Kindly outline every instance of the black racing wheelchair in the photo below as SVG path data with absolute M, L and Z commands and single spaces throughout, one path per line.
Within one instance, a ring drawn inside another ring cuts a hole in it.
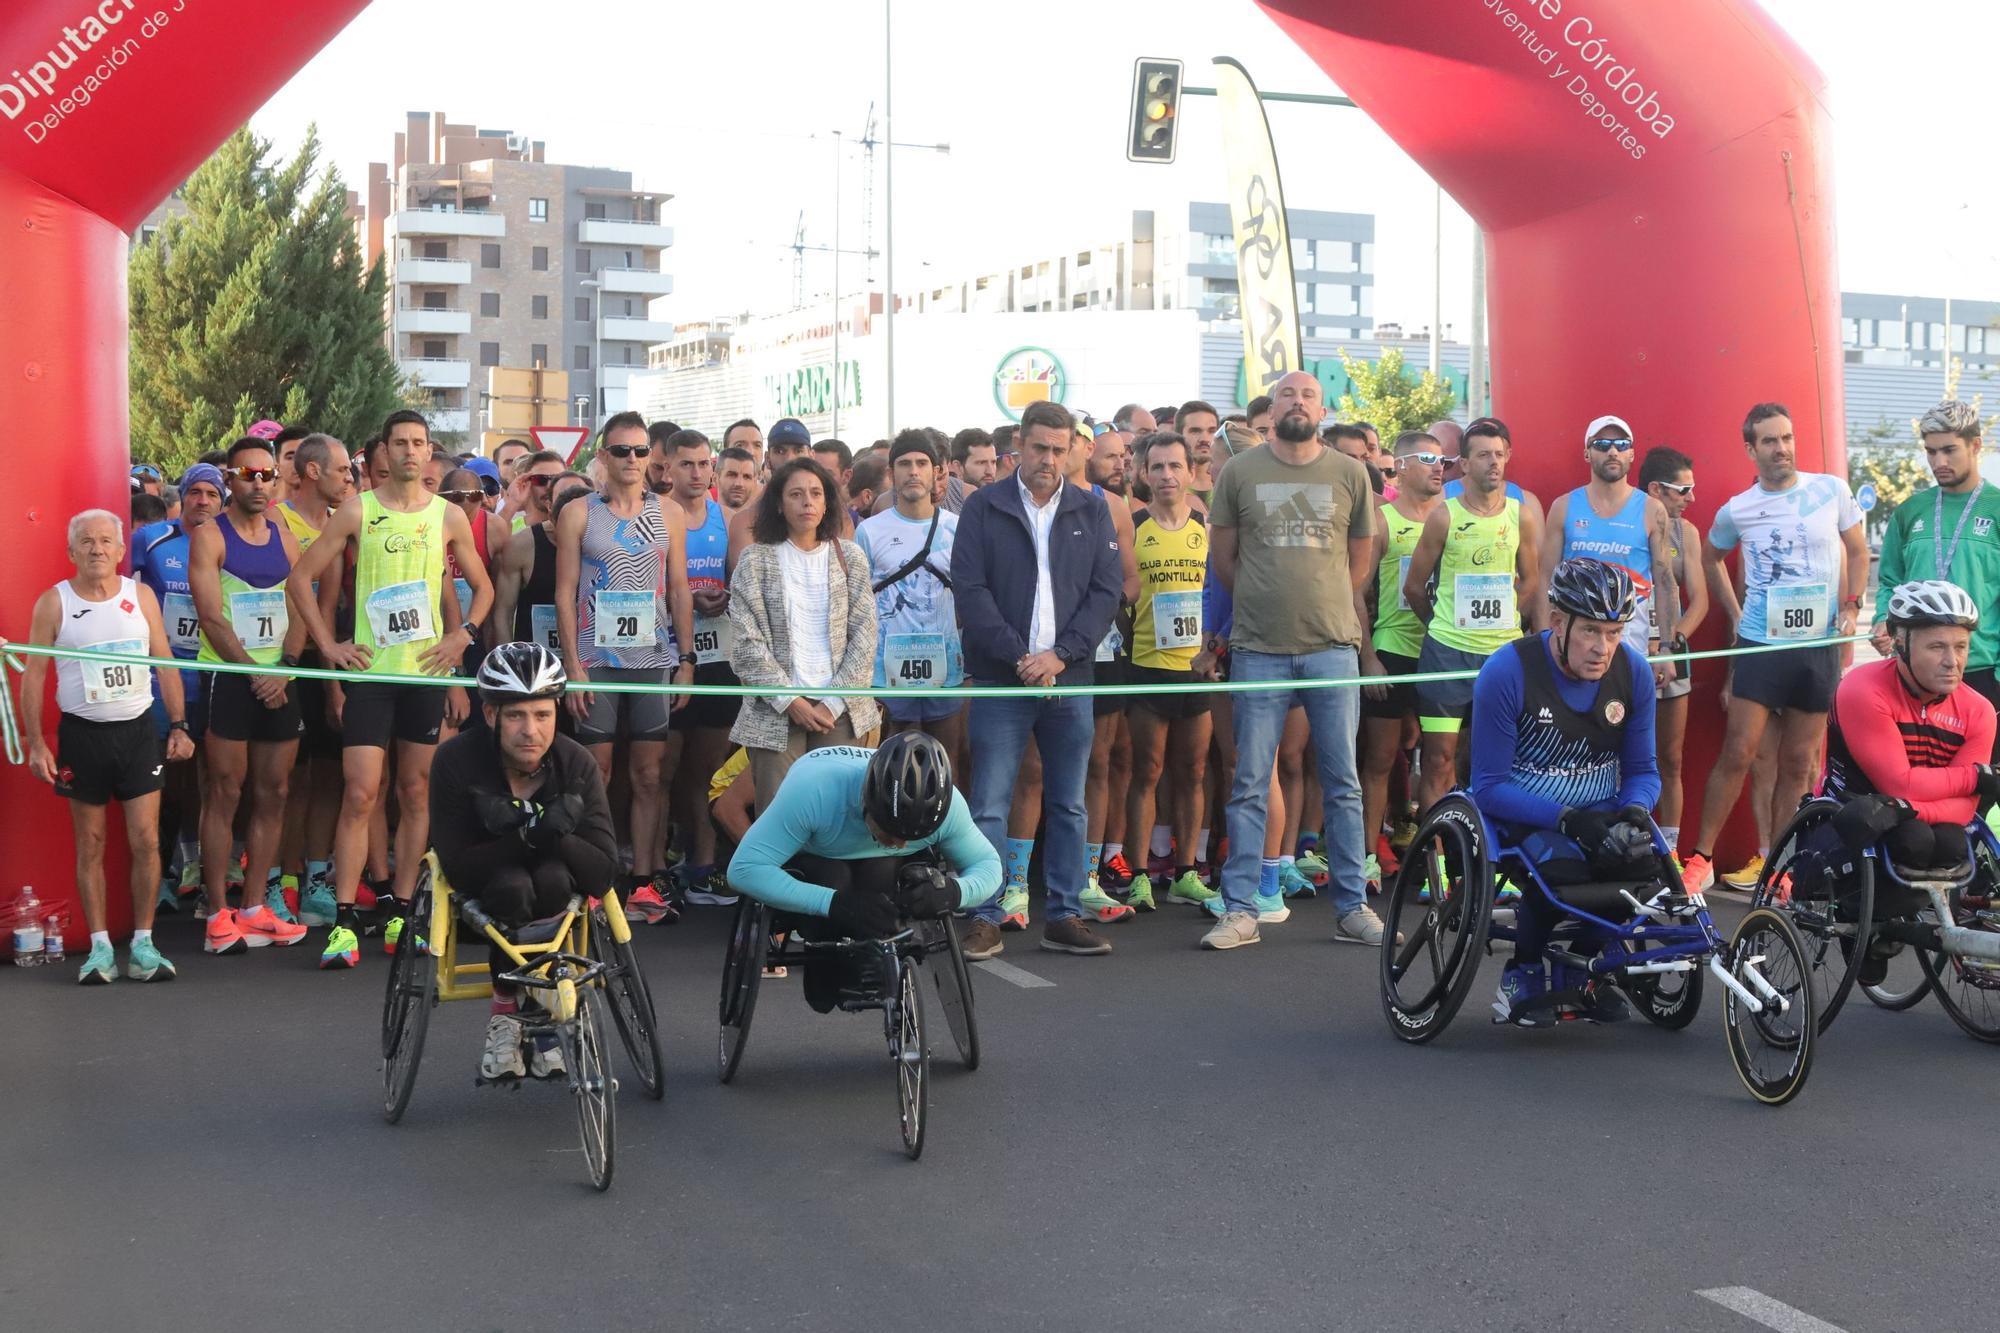
M 1495 904 L 1502 882 L 1552 905 L 1563 916 L 1546 950 L 1547 961 L 1576 984 L 1546 997 L 1561 1019 L 1582 1018 L 1591 1013 L 1593 988 L 1616 985 L 1651 1024 L 1670 1030 L 1684 1029 L 1695 1019 L 1708 978 L 1722 987 L 1727 1045 L 1738 1077 L 1758 1103 L 1781 1106 L 1800 1093 L 1810 1073 L 1818 1033 L 1808 952 L 1787 913 L 1755 906 L 1725 941 L 1700 895 L 1687 893 L 1657 826 L 1651 826 L 1652 852 L 1639 877 L 1553 885 L 1521 849 L 1500 837 L 1466 792 L 1452 791 L 1427 810 L 1390 892 L 1381 957 L 1381 989 L 1385 1016 L 1398 1039 L 1411 1044 L 1428 1043 L 1448 1028 L 1472 988 L 1482 957 L 1515 939 L 1516 907 Z

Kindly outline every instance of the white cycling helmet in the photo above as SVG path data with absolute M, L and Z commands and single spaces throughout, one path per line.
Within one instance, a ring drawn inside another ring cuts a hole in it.
M 497 705 L 541 699 L 559 699 L 566 690 L 567 676 L 561 661 L 550 649 L 539 643 L 518 641 L 501 645 L 485 658 L 479 669 L 477 682 L 482 702 Z
M 1896 586 L 1890 594 L 1886 618 L 1891 629 L 1938 626 L 1977 627 L 1979 611 L 1969 594 L 1952 582 L 1934 579 L 1908 582 Z

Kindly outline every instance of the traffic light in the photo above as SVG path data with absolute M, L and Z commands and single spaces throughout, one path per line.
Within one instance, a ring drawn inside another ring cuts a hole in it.
M 1177 139 L 1177 113 L 1182 87 L 1182 61 L 1142 58 L 1136 61 L 1127 157 L 1134 162 L 1172 163 L 1175 159 Z

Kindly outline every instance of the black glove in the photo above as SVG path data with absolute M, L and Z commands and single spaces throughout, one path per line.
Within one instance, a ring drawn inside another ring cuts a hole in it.
M 959 883 L 934 864 L 913 862 L 904 865 L 898 872 L 897 901 L 906 916 L 913 918 L 939 918 L 960 905 Z
M 1603 845 L 1605 857 L 1619 861 L 1634 861 L 1652 852 L 1652 827 L 1648 811 L 1637 804 L 1628 804 L 1615 813 L 1615 821 L 1607 832 Z
M 497 837 L 515 831 L 528 822 L 531 814 L 522 804 L 511 798 L 484 791 L 475 791 L 472 798 L 474 810 L 486 832 Z
M 519 835 L 524 843 L 536 850 L 545 850 L 555 845 L 564 836 L 574 831 L 580 821 L 584 808 L 583 798 L 573 793 L 565 793 L 543 808 L 539 817 L 532 823 L 520 829 Z
M 1558 832 L 1579 844 L 1587 859 L 1596 860 L 1602 851 L 1616 818 L 1608 812 L 1583 809 L 1566 809 L 1558 821 Z
M 1977 777 L 1975 790 L 1981 803 L 1989 804 L 2000 803 L 2000 769 L 1988 764 L 1975 765 Z
M 1832 820 L 1834 831 L 1848 848 L 1857 852 L 1871 847 L 1913 812 L 1913 807 L 1900 799 L 1871 794 L 1854 797 L 1842 806 Z
M 845 937 L 853 939 L 878 939 L 895 933 L 899 919 L 896 907 L 885 894 L 853 889 L 835 891 L 827 912 L 828 919 Z

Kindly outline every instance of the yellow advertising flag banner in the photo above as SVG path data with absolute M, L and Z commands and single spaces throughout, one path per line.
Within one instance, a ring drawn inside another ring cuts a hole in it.
M 1250 396 L 1268 394 L 1279 377 L 1301 366 L 1300 330 L 1287 221 L 1275 152 L 1266 115 L 1253 82 L 1241 64 L 1227 57 L 1214 58 L 1223 152 L 1228 178 L 1228 198 L 1237 255 L 1240 308 L 1245 340 L 1245 380 Z

